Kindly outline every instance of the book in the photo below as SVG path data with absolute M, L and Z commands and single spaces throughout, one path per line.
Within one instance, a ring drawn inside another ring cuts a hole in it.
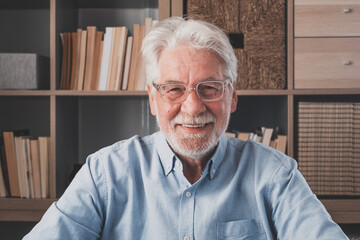
M 145 90 L 146 83 L 145 78 L 145 70 L 143 64 L 142 55 L 140 50 L 141 50 L 142 43 L 145 35 L 145 28 L 144 26 L 140 26 L 140 31 L 138 47 L 138 52 L 137 50 L 138 58 L 136 64 L 135 77 L 134 90 L 138 91 Z
M 112 41 L 114 28 L 110 27 L 106 27 L 104 35 L 104 39 L 102 55 L 101 61 L 100 74 L 98 88 L 98 90 L 105 90 L 107 89 L 107 85 L 109 70 L 110 58 L 112 50 Z
M 100 76 L 101 61 L 102 57 L 103 47 L 103 34 L 105 34 L 101 31 L 97 31 L 95 41 L 95 48 L 94 61 L 93 74 L 92 72 L 93 78 L 91 84 L 91 89 L 89 90 L 97 90 L 98 88 Z
M 0 165 L 1 163 L 3 177 L 6 190 L 7 196 L 9 196 L 10 190 L 9 184 L 9 180 L 7 168 L 5 152 L 5 148 L 3 140 L 3 137 L 1 137 L 0 140 Z
M 77 86 L 77 82 L 78 66 L 79 61 L 78 52 L 79 54 L 78 47 L 78 32 L 74 32 L 72 33 L 71 34 L 71 41 L 72 51 L 71 56 L 72 54 L 72 58 L 71 63 L 72 61 L 71 70 L 71 76 L 69 90 L 73 90 L 77 89 L 74 87 Z
M 95 44 L 97 28 L 96 26 L 87 26 L 87 30 L 86 53 L 85 69 L 84 82 L 83 90 L 87 91 L 91 90 L 91 84 L 92 80 L 94 77 L 93 73 L 94 69 L 95 48 Z
M 284 153 L 286 153 L 287 137 L 288 136 L 282 135 L 278 135 L 276 145 L 276 149 Z
M 28 174 L 27 158 L 26 139 L 29 136 L 23 137 L 25 136 L 16 136 L 14 137 L 15 143 L 15 147 L 16 157 L 18 169 L 19 184 L 20 188 L 20 197 L 23 198 L 30 198 L 30 188 Z
M 136 90 L 135 89 L 136 83 L 136 72 L 138 57 L 139 52 L 140 32 L 140 24 L 134 24 L 133 27 L 133 43 L 131 55 L 130 69 L 128 82 L 128 86 L 127 90 L 132 91 Z
M 18 165 L 16 155 L 15 140 L 15 136 L 20 136 L 29 135 L 29 130 L 19 130 L 17 131 L 5 131 L 4 130 L 3 135 L 5 150 L 6 161 L 8 177 L 9 177 L 9 191 L 10 189 L 9 195 L 13 197 L 20 197 L 20 187 L 18 169 Z
M 2 162 L 3 162 L 2 156 L 0 154 L 0 197 L 7 197 L 8 195 L 5 179 L 3 166 Z
M 34 138 L 32 137 L 30 137 L 25 139 L 26 151 L 27 156 L 26 159 L 27 159 L 28 175 L 29 186 L 30 196 L 32 199 L 34 196 L 34 180 L 33 171 L 31 155 L 30 139 Z
M 273 134 L 273 129 L 271 128 L 265 128 L 263 132 L 263 134 L 262 143 L 267 146 L 270 146 L 270 142 Z
M 31 158 L 31 163 L 33 172 L 34 192 L 33 197 L 36 198 L 41 198 L 41 178 L 39 154 L 39 140 L 37 139 L 32 139 L 30 140 Z
M 116 78 L 118 64 L 119 58 L 120 39 L 121 37 L 121 27 L 114 27 L 113 33 L 112 44 L 112 49 L 110 57 L 109 70 L 107 84 L 106 90 L 115 90 Z
M 39 152 L 40 170 L 41 190 L 41 197 L 44 198 L 48 198 L 50 193 L 49 184 L 49 171 L 50 151 L 50 138 L 48 137 L 38 137 L 39 141 Z
M 140 34 L 139 53 L 139 59 L 137 67 L 137 79 L 136 90 L 140 91 L 145 90 L 146 90 L 146 78 L 145 67 L 142 59 L 142 55 L 140 52 L 142 45 L 143 40 L 146 35 L 150 32 L 152 28 L 153 22 L 152 18 L 145 18 L 144 21 L 144 28 L 143 26 L 140 30 L 141 36 Z
M 69 56 L 69 54 L 71 51 L 71 35 L 69 32 L 65 32 L 60 34 L 62 44 L 63 48 L 63 55 L 62 64 L 60 89 L 64 90 L 69 89 L 70 81 L 70 75 L 71 71 L 70 67 L 71 61 L 71 56 Z
M 125 61 L 124 66 L 124 70 L 122 84 L 121 90 L 127 90 L 128 86 L 129 75 L 131 58 L 132 46 L 133 40 L 133 36 L 128 36 L 127 41 L 126 48 Z
M 76 69 L 72 70 L 75 71 L 75 80 L 73 84 L 72 85 L 71 90 L 76 90 L 78 89 L 78 85 L 80 69 L 81 50 L 82 40 L 82 31 L 84 31 L 80 28 L 78 28 L 76 32 L 77 43 L 76 52 L 76 62 L 77 60 Z
M 238 132 L 237 137 L 238 138 L 244 141 L 247 141 L 249 138 L 249 133 L 243 132 Z
M 86 60 L 86 56 L 87 38 L 87 30 L 81 30 L 80 52 L 79 59 L 78 73 L 77 86 L 77 90 L 83 90 L 84 80 L 85 68 Z
M 128 29 L 125 27 L 121 27 L 120 44 L 118 54 L 118 63 L 116 76 L 115 81 L 115 85 L 113 90 L 121 90 L 123 74 L 124 70 L 124 66 L 126 50 L 126 43 L 128 35 Z
M 230 132 L 226 131 L 225 134 L 227 136 L 236 138 L 234 137 L 236 137 L 236 133 L 232 132 Z

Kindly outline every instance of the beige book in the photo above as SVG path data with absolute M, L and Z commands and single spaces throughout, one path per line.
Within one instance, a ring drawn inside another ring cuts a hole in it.
M 48 137 L 39 137 L 39 153 L 40 165 L 41 193 L 41 197 L 44 198 L 48 198 L 49 196 L 49 163 L 50 149 L 49 151 L 50 145 L 50 138 Z
M 145 77 L 145 71 L 142 58 L 141 49 L 142 44 L 145 34 L 145 28 L 144 26 L 140 26 L 139 44 L 138 49 L 138 57 L 136 67 L 134 89 L 138 91 L 145 90 L 145 84 L 146 86 Z
M 89 90 L 97 90 L 98 88 L 99 81 L 100 75 L 100 71 L 101 63 L 103 48 L 103 40 L 102 40 L 104 32 L 100 31 L 97 31 L 96 35 L 95 44 L 95 49 L 93 69 L 93 74 L 92 72 L 93 78 L 91 84 L 91 89 Z
M 120 45 L 121 27 L 114 27 L 114 29 L 112 41 L 112 46 L 113 46 L 110 57 L 109 71 L 107 85 L 107 90 L 115 90 L 116 72 L 117 74 L 118 60 L 119 60 L 118 56 Z
M 79 69 L 78 75 L 77 90 L 83 90 L 84 80 L 85 69 L 86 59 L 86 48 L 87 36 L 87 32 L 86 30 L 82 30 L 81 33 L 81 39 L 79 61 L 79 65 L 78 69 Z
M 128 87 L 127 89 L 130 91 L 134 91 L 136 84 L 135 86 L 136 79 L 135 81 L 136 75 L 136 69 L 138 58 L 139 47 L 140 35 L 140 25 L 138 24 L 134 24 L 133 27 L 133 43 L 131 55 L 130 70 L 129 74 Z
M 225 135 L 230 137 L 234 137 L 237 135 L 235 133 L 231 132 L 225 132 Z
M 5 149 L 7 168 L 9 180 L 10 190 L 10 196 L 15 197 L 20 197 L 20 187 L 19 182 L 18 165 L 16 157 L 15 146 L 14 132 L 10 131 L 4 131 L 3 134 Z
M 41 178 L 40 165 L 39 146 L 39 140 L 37 139 L 31 139 L 30 141 L 31 157 L 31 161 L 33 173 L 34 191 L 34 198 L 41 198 Z
M 269 146 L 270 144 L 271 138 L 273 133 L 273 129 L 271 128 L 265 128 L 264 132 L 263 130 L 263 135 L 262 142 L 264 145 Z
M 287 138 L 287 136 L 283 135 L 278 135 L 278 139 L 276 140 L 278 140 L 276 145 L 276 149 L 284 153 L 286 152 Z
M 34 137 L 31 137 L 24 139 L 26 146 L 26 150 L 27 158 L 26 156 L 28 171 L 28 177 L 29 183 L 30 197 L 33 198 L 34 196 L 34 182 L 33 171 L 32 164 L 31 153 L 30 140 Z
M 237 138 L 243 140 L 243 141 L 247 141 L 249 138 L 249 133 L 241 132 L 239 132 L 237 136 Z
M 77 85 L 77 81 L 76 77 L 78 64 L 78 34 L 77 32 L 73 32 L 72 34 L 71 32 L 71 42 L 72 50 L 71 48 L 72 54 L 71 52 L 72 57 L 71 66 L 71 76 L 69 89 L 72 90 L 74 90 Z
M 27 163 L 26 159 L 27 155 L 26 150 L 26 141 L 23 141 L 23 137 L 22 136 L 18 136 L 14 138 L 15 140 L 15 147 L 16 157 L 18 168 L 18 172 L 20 191 L 20 197 L 23 198 L 29 198 L 30 196 L 30 192 L 28 180 L 27 175 L 28 170 L 27 167 Z
M 120 42 L 120 44 L 118 54 L 118 63 L 116 76 L 115 81 L 115 85 L 114 90 L 121 90 L 123 73 L 124 71 L 124 66 L 126 50 L 126 44 L 128 33 L 128 29 L 125 27 L 121 27 Z
M 6 197 L 8 196 L 7 189 L 6 191 L 5 179 L 3 173 L 2 165 L 0 163 L 0 197 Z
M 127 40 L 126 49 L 124 68 L 123 78 L 122 82 L 122 86 L 121 89 L 123 90 L 127 90 L 128 86 L 129 75 L 130 69 L 131 55 L 133 43 L 133 36 L 128 36 Z
M 94 76 L 93 73 L 94 64 L 95 52 L 95 44 L 97 28 L 94 26 L 88 26 L 87 29 L 87 33 L 86 52 L 85 71 L 84 80 L 84 84 L 83 89 L 87 91 L 91 90 L 91 83 Z

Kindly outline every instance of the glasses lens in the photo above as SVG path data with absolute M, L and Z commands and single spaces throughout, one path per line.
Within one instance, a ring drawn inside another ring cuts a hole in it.
M 200 83 L 197 87 L 197 91 L 200 98 L 204 100 L 216 100 L 221 98 L 224 90 L 224 82 L 220 81 L 211 81 L 207 82 L 204 82 Z
M 168 102 L 176 102 L 181 101 L 186 91 L 186 85 L 178 84 L 164 84 L 166 85 L 162 85 L 160 89 L 161 95 L 162 95 L 164 100 Z

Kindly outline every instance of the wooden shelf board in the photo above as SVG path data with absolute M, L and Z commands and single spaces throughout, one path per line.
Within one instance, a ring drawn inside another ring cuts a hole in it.
M 57 90 L 55 93 L 55 95 L 60 96 L 145 96 L 147 95 L 147 91 L 84 91 L 66 90 Z
M 57 199 L 31 199 L 9 198 L 0 198 L 0 221 L 16 221 L 35 222 L 39 221 L 45 212 L 49 207 Z
M 47 90 L 0 90 L 0 96 L 48 96 L 52 95 L 53 91 Z
M 0 90 L 0 96 L 146 96 L 148 91 L 88 91 L 66 90 Z M 355 95 L 360 94 L 360 89 L 355 88 L 353 89 L 298 89 L 290 90 L 286 89 L 278 90 L 237 90 L 236 92 L 238 96 L 276 96 L 299 95 Z
M 360 90 L 359 88 L 347 89 L 342 89 L 338 88 L 340 89 L 301 89 L 289 90 L 289 94 L 298 95 L 351 95 L 360 94 Z

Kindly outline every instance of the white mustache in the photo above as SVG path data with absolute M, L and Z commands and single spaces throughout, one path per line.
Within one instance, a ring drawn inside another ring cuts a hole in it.
M 208 123 L 214 123 L 216 122 L 216 118 L 215 117 L 212 113 L 208 112 L 204 112 L 196 116 L 192 116 L 187 114 L 181 113 L 183 114 L 180 113 L 174 117 L 171 121 L 171 125 L 174 130 L 176 124 L 187 125 L 204 125 Z

